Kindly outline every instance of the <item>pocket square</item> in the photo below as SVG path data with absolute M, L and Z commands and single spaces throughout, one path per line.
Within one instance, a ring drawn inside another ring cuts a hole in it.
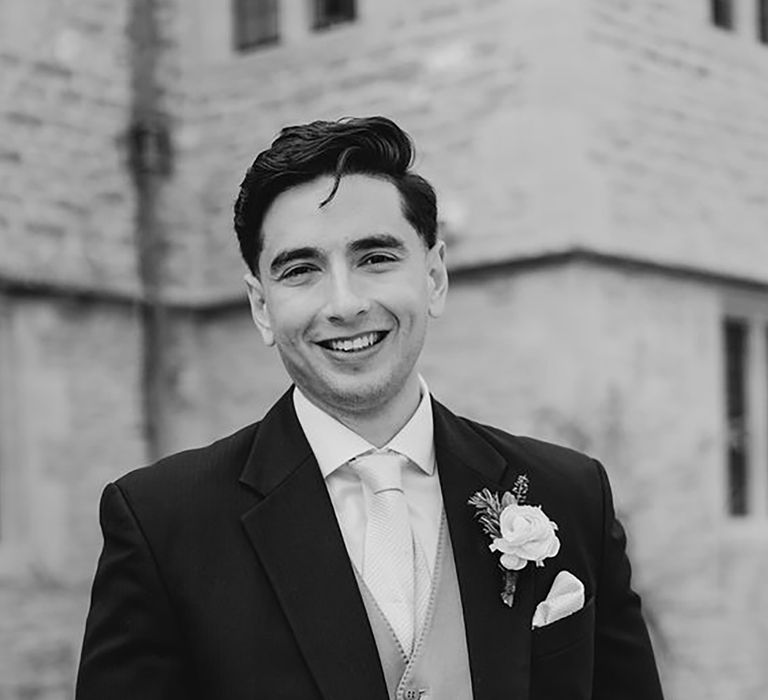
M 577 577 L 567 571 L 561 571 L 557 575 L 545 600 L 537 605 L 532 622 L 532 628 L 544 627 L 578 611 L 584 607 L 585 598 L 584 585 Z

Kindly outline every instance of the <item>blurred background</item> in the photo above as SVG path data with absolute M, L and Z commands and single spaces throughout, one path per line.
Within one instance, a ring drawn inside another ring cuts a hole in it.
M 433 325 L 421 368 L 438 400 L 476 419 L 585 450 L 603 460 L 613 483 L 669 700 L 764 700 L 768 695 L 768 220 L 768 0 L 25 0 L 0 0 L 0 700 L 65 700 L 71 698 L 91 579 L 101 543 L 96 511 L 104 483 L 173 450 L 200 445 L 257 419 L 289 384 L 275 354 L 263 348 L 249 318 L 231 218 L 232 204 L 245 169 L 285 124 L 383 113 L 413 135 L 419 154 L 416 169 L 438 189 L 441 233 L 448 244 L 452 286 L 446 315 Z

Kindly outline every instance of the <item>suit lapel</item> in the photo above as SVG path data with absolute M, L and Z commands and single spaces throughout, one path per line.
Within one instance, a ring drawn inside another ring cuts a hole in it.
M 262 494 L 263 499 L 242 517 L 243 525 L 254 549 L 271 582 L 312 674 L 326 700 L 343 700 L 350 697 L 387 698 L 387 691 L 373 635 L 323 478 L 295 415 L 289 390 L 262 421 L 240 481 Z
M 529 696 L 531 626 L 534 598 L 531 566 L 524 569 L 519 578 L 513 608 L 507 608 L 500 599 L 502 574 L 498 566 L 498 556 L 489 550 L 490 541 L 474 518 L 474 508 L 466 503 L 474 493 L 483 488 L 501 492 L 511 487 L 516 471 L 508 467 L 504 459 L 484 438 L 438 403 L 433 401 L 436 454 L 444 503 L 454 555 L 463 608 L 474 700 L 494 700 L 500 696 L 526 700 Z

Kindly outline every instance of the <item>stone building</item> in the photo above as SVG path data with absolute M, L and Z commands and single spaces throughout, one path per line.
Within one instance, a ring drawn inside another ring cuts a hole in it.
M 765 0 L 580 0 L 356 0 L 134 0 L 0 0 L 0 610 L 0 700 L 69 699 L 100 536 L 97 527 L 98 496 L 106 481 L 165 452 L 202 443 L 258 418 L 288 383 L 276 357 L 262 347 L 249 321 L 231 222 L 231 205 L 243 171 L 284 124 L 349 115 L 388 114 L 410 131 L 419 147 L 418 169 L 437 187 L 452 279 L 448 312 L 434 324 L 422 368 L 438 398 L 472 417 L 589 451 L 606 463 L 631 540 L 636 584 L 644 598 L 669 699 L 751 700 L 768 696 L 768 286 L 768 4 Z

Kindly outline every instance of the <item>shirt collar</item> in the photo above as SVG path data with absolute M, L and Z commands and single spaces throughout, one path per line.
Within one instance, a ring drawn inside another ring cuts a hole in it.
M 324 479 L 328 477 L 337 469 L 355 457 L 376 448 L 366 440 L 309 401 L 296 386 L 293 392 L 293 402 L 297 417 L 317 461 Z M 382 449 L 391 449 L 405 455 L 424 472 L 431 475 L 435 468 L 432 409 L 428 386 L 420 375 L 421 398 L 417 409 L 406 424 Z

